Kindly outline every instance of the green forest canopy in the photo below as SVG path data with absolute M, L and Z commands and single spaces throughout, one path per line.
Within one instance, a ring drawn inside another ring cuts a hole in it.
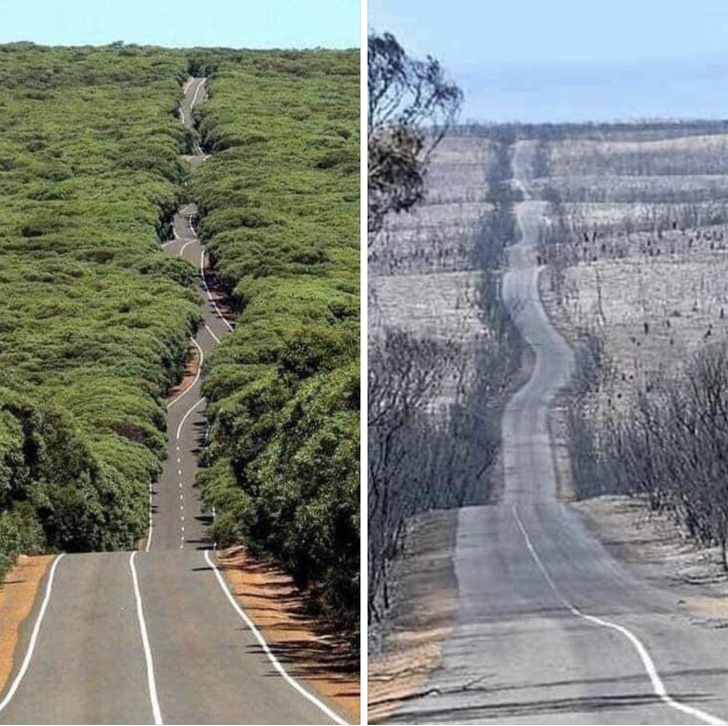
M 328 614 L 353 625 L 358 621 L 359 577 L 359 54 L 316 51 L 311 53 L 249 54 L 221 67 L 210 82 L 211 99 L 198 111 L 202 144 L 213 156 L 195 172 L 192 191 L 204 215 L 200 231 L 218 272 L 218 281 L 240 313 L 235 330 L 217 349 L 208 368 L 204 386 L 211 425 L 210 466 L 201 476 L 205 500 L 217 507 L 216 538 L 223 544 L 243 539 L 284 562 L 303 586 L 314 585 Z
M 164 402 L 166 391 L 180 378 L 186 361 L 188 336 L 201 320 L 192 269 L 182 261 L 165 259 L 160 250 L 175 209 L 191 193 L 203 213 L 201 233 L 238 317 L 236 329 L 213 356 L 204 381 L 212 426 L 202 479 L 205 500 L 217 508 L 216 534 L 224 543 L 244 540 L 257 551 L 276 555 L 304 586 L 312 587 L 327 614 L 351 625 L 358 614 L 359 440 L 358 51 L 181 51 L 131 46 L 46 48 L 23 43 L 0 46 L 0 231 L 5 261 L 0 272 L 0 545 L 0 569 L 20 551 L 131 549 L 147 527 L 147 487 L 158 476 L 164 451 Z M 214 155 L 192 176 L 180 156 L 191 149 L 192 137 L 175 116 L 187 72 L 210 75 L 211 99 L 198 111 L 202 144 Z

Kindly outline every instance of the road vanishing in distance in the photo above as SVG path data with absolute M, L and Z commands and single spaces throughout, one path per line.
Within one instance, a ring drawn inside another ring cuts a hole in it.
M 403 705 L 388 721 L 399 723 L 596 724 L 722 724 L 728 719 L 728 637 L 712 623 L 701 622 L 679 608 L 676 595 L 637 578 L 616 560 L 587 529 L 581 517 L 556 497 L 556 476 L 546 416 L 556 394 L 569 380 L 574 368 L 573 351 L 550 323 L 539 298 L 536 246 L 546 204 L 529 199 L 524 184 L 530 164 L 529 148 L 519 143 L 513 160 L 515 183 L 524 190 L 526 199 L 515 207 L 522 240 L 509 249 L 509 268 L 502 281 L 502 298 L 536 359 L 530 379 L 508 402 L 502 419 L 504 492 L 497 504 L 460 509 L 454 563 L 458 584 L 458 604 L 454 630 L 445 642 L 441 667 L 432 674 L 423 695 Z
M 144 552 L 69 554 L 56 560 L 50 574 L 53 589 L 41 592 L 33 612 L 23 626 L 13 674 L 0 698 L 0 724 L 315 724 L 346 723 L 325 704 L 281 675 L 234 607 L 220 575 L 208 559 L 211 546 L 205 530 L 211 519 L 203 514 L 198 490 L 194 488 L 198 451 L 205 433 L 204 403 L 199 375 L 190 387 L 169 403 L 167 415 L 168 453 L 161 478 L 150 495 L 151 525 Z M 180 208 L 174 220 L 174 239 L 162 245 L 168 255 L 184 257 L 202 272 L 199 284 L 205 320 L 193 342 L 202 361 L 232 326 L 223 316 L 204 276 L 204 251 L 193 228 L 198 209 L 192 203 Z M 180 111 L 181 122 L 192 127 L 192 106 L 205 100 L 205 78 L 194 78 L 188 83 Z M 197 165 L 207 158 L 197 145 L 190 164 Z

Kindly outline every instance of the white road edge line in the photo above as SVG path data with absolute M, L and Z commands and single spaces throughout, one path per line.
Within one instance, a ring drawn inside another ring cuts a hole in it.
M 133 552 L 130 557 L 129 561 L 133 582 L 137 613 L 142 639 L 143 646 L 147 670 L 147 676 L 149 695 L 154 717 L 154 724 L 159 725 L 164 724 L 158 699 L 154 671 L 153 661 L 143 610 L 141 594 L 136 570 L 134 560 L 137 553 Z
M 197 348 L 200 358 L 197 372 L 193 381 L 184 391 L 167 404 L 167 409 L 171 408 L 177 402 L 191 391 L 198 381 L 200 377 L 204 360 L 204 354 L 201 347 L 194 338 L 190 338 L 193 345 Z
M 7 707 L 21 683 L 29 667 L 36 645 L 40 629 L 50 598 L 56 569 L 60 561 L 64 556 L 63 552 L 55 560 L 51 568 L 45 592 L 44 598 L 33 628 L 27 650 L 22 664 L 9 690 L 0 704 L 0 713 Z
M 196 89 L 190 104 L 191 110 L 196 105 L 197 97 L 201 87 L 205 86 L 206 77 L 203 77 L 199 82 Z
M 194 410 L 196 408 L 206 400 L 203 396 L 194 404 L 189 408 L 183 417 L 178 426 L 176 433 L 176 439 L 179 440 L 181 433 L 182 428 L 185 423 L 187 419 Z
M 289 675 L 274 655 L 260 632 L 249 617 L 237 602 L 228 588 L 218 567 L 210 557 L 209 550 L 205 550 L 205 558 L 208 564 L 212 567 L 219 584 L 231 605 L 253 634 L 275 669 L 292 688 L 323 712 L 328 717 L 338 724 L 347 725 L 348 723 L 321 701 L 314 696 Z
M 209 299 L 218 315 L 223 321 L 230 331 L 232 331 L 233 327 L 222 314 L 211 294 L 211 292 L 207 284 L 206 279 L 204 266 L 205 250 L 203 249 L 201 253 L 200 264 L 200 270 L 201 278 Z
M 197 240 L 187 240 L 184 245 L 180 248 L 179 252 L 179 256 L 182 257 L 184 256 L 184 250 L 186 249 L 188 245 L 192 244 L 192 243 Z
M 147 539 L 145 547 L 145 552 L 149 552 L 150 550 L 153 534 L 153 486 L 150 480 L 149 487 L 149 511 L 148 518 L 149 522 Z
M 220 339 L 218 337 L 210 327 L 205 323 L 204 327 L 212 337 L 218 344 L 220 343 Z
M 669 694 L 646 647 L 630 630 L 623 626 L 582 612 L 565 598 L 558 589 L 535 549 L 524 525 L 518 514 L 517 505 L 513 504 L 512 513 L 524 539 L 530 554 L 549 586 L 557 597 L 572 614 L 589 622 L 617 631 L 628 639 L 638 653 L 656 696 L 667 706 L 693 717 L 704 723 L 719 726 L 728 723 L 708 713 L 673 699 Z

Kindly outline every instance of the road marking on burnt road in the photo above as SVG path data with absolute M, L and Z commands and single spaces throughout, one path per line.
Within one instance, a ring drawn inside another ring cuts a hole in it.
M 12 699 L 23 679 L 29 667 L 33 655 L 44 616 L 51 596 L 55 573 L 59 563 L 65 554 L 60 554 L 54 561 L 50 571 L 43 601 L 34 625 L 26 653 L 21 666 L 14 680 L 4 698 L 0 703 L 0 713 L 5 709 Z
M 156 682 L 153 661 L 143 609 L 141 594 L 138 579 L 137 573 L 134 562 L 137 552 L 132 552 L 129 562 L 131 571 L 136 602 L 137 617 L 139 622 L 146 665 L 149 694 L 155 724 L 163 724 L 160 705 L 158 700 Z
M 256 626 L 235 599 L 228 588 L 218 567 L 210 557 L 209 550 L 206 550 L 204 556 L 208 564 L 213 570 L 218 582 L 226 597 L 236 612 L 245 623 L 252 633 L 275 669 L 292 688 L 314 705 L 337 724 L 345 725 L 349 723 L 344 720 L 320 700 L 313 695 L 288 674 L 271 650 L 268 644 Z
M 566 599 L 562 594 L 554 582 L 533 545 L 526 529 L 518 514 L 517 504 L 513 504 L 512 513 L 525 542 L 531 556 L 550 588 L 567 609 L 575 616 L 600 626 L 615 630 L 628 639 L 637 652 L 650 681 L 655 695 L 667 706 L 697 719 L 703 723 L 710 724 L 715 726 L 727 724 L 727 722 L 706 712 L 675 700 L 669 694 L 646 647 L 629 629 L 616 623 L 584 613 Z

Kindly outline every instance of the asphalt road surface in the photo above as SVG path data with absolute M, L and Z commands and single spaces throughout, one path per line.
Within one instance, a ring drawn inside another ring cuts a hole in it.
M 516 207 L 523 240 L 510 249 L 509 268 L 503 280 L 502 297 L 536 357 L 530 380 L 509 401 L 502 421 L 505 488 L 499 503 L 460 510 L 454 562 L 458 583 L 458 606 L 454 631 L 444 644 L 442 667 L 431 676 L 425 694 L 405 704 L 390 720 L 403 723 L 670 724 L 724 723 L 728 717 L 728 634 L 711 623 L 694 618 L 679 607 L 677 595 L 638 578 L 603 548 L 572 509 L 556 500 L 556 482 L 546 414 L 555 394 L 569 380 L 574 364 L 570 348 L 549 322 L 539 298 L 535 245 L 544 210 L 542 203 L 527 199 Z M 526 178 L 529 156 L 525 147 L 519 149 L 513 161 L 517 183 Z
M 211 545 L 205 531 L 210 518 L 202 513 L 199 495 L 193 485 L 197 468 L 197 452 L 205 430 L 204 407 L 199 380 L 168 406 L 168 455 L 161 478 L 151 494 L 152 527 L 143 552 L 66 555 L 56 562 L 49 591 L 46 577 L 45 589 L 23 629 L 14 671 L 0 701 L 0 724 L 130 724 L 161 723 L 190 724 L 324 724 L 344 721 L 300 684 L 283 676 L 232 603 L 208 557 Z M 199 278 L 205 321 L 194 342 L 204 358 L 231 328 L 204 274 Z M 174 218 L 174 239 L 164 245 L 167 254 L 183 256 L 199 269 L 204 265 L 203 250 L 194 231 L 196 206 L 187 204 Z M 192 106 L 205 100 L 205 79 L 191 79 L 180 112 L 181 122 L 192 125 Z M 198 146 L 191 163 L 201 163 L 206 158 Z

